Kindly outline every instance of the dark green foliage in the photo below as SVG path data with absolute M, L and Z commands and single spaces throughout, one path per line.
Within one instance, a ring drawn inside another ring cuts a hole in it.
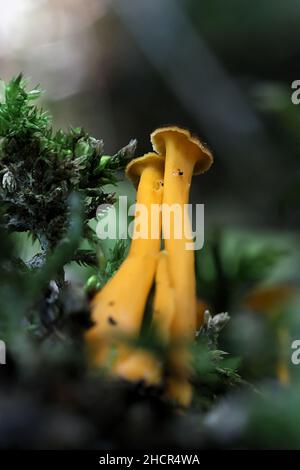
M 117 240 L 114 246 L 110 251 L 110 255 L 107 260 L 104 261 L 104 265 L 102 269 L 97 269 L 96 275 L 95 273 L 87 280 L 86 285 L 86 290 L 90 296 L 94 295 L 96 291 L 104 286 L 109 279 L 113 276 L 120 266 L 123 261 L 125 257 L 126 249 L 126 244 L 124 240 Z M 93 263 L 88 263 L 91 265 Z
M 81 311 L 86 315 L 83 324 L 89 325 L 87 300 L 83 300 L 84 292 L 66 285 L 64 279 L 64 266 L 74 260 L 81 265 L 97 267 L 98 262 L 95 248 L 98 242 L 88 223 L 96 215 L 97 205 L 114 201 L 114 195 L 104 191 L 104 185 L 116 183 L 119 170 L 123 169 L 134 154 L 137 141 L 133 140 L 128 145 L 112 156 L 103 156 L 103 141 L 95 139 L 79 128 L 72 128 L 67 132 L 60 130 L 53 132 L 51 117 L 32 103 L 41 93 L 38 88 L 27 92 L 26 83 L 20 75 L 4 85 L 4 95 L 0 101 L 0 196 L 2 243 L 2 299 L 0 325 L 1 338 L 11 337 L 12 332 L 28 330 L 39 338 L 50 334 L 63 328 L 68 316 L 77 311 L 76 305 L 82 305 Z M 25 263 L 18 256 L 8 235 L 13 232 L 27 232 L 33 240 L 39 240 L 40 251 Z M 88 241 L 91 249 L 81 249 L 83 240 Z M 73 295 L 73 310 L 65 305 L 68 297 L 68 306 Z
M 113 202 L 113 195 L 105 192 L 103 186 L 108 183 L 115 184 L 118 170 L 123 169 L 134 154 L 136 143 L 135 139 L 112 157 L 103 155 L 103 141 L 91 137 L 82 128 L 72 128 L 67 132 L 60 130 L 54 133 L 50 116 L 32 103 L 41 93 L 37 88 L 26 92 L 26 84 L 21 75 L 11 80 L 6 86 L 4 98 L 0 105 L 0 140 L 1 144 L 0 171 L 2 182 L 0 190 L 0 203 L 5 206 L 5 225 L 9 230 L 20 232 L 29 231 L 34 238 L 39 240 L 42 251 L 52 250 L 63 237 L 67 229 L 70 209 L 69 204 L 70 195 L 75 192 L 81 196 L 83 203 L 83 236 L 90 240 L 94 238 L 87 224 L 90 219 L 95 217 L 97 208 L 100 204 Z M 82 253 L 82 262 L 88 261 L 84 253 L 78 251 L 75 258 L 78 262 Z
M 213 316 L 207 311 L 204 316 L 204 321 L 197 335 L 197 342 L 192 346 L 193 358 L 193 367 L 195 372 L 193 380 L 195 389 L 195 401 L 201 408 L 207 409 L 211 408 L 214 402 L 219 396 L 229 392 L 232 389 L 248 386 L 241 378 L 237 371 L 240 362 L 238 358 L 229 357 L 228 353 L 219 349 L 219 336 L 221 331 L 228 323 L 230 318 L 227 313 L 221 313 Z
M 196 258 L 199 296 L 203 298 L 212 306 L 214 312 L 218 312 L 224 310 L 230 310 L 235 307 L 237 302 L 241 300 L 245 294 L 265 280 L 271 271 L 288 252 L 287 243 L 283 248 L 283 244 L 279 244 L 269 240 L 265 241 L 260 239 L 257 235 L 252 236 L 248 234 L 229 232 L 219 227 L 208 236 L 203 250 L 199 251 Z

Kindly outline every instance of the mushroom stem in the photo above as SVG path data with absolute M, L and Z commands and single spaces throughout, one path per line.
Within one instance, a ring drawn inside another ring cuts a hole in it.
M 168 260 L 171 283 L 174 290 L 175 312 L 170 329 L 170 335 L 174 343 L 178 342 L 178 346 L 171 351 L 170 357 L 173 373 L 167 382 L 167 396 L 183 406 L 187 406 L 192 398 L 192 389 L 189 380 L 191 372 L 191 358 L 187 343 L 195 338 L 197 322 L 197 307 L 194 251 L 193 246 L 191 225 L 187 208 L 191 181 L 193 174 L 204 172 L 211 166 L 213 159 L 208 149 L 198 140 L 192 137 L 188 131 L 175 127 L 166 127 L 158 129 L 152 133 L 151 138 L 154 150 L 165 156 L 164 193 L 162 211 L 162 219 L 165 248 L 168 253 Z M 174 214 L 171 219 L 172 208 L 179 208 L 179 218 Z
M 175 309 L 175 293 L 171 281 L 169 270 L 169 259 L 168 252 L 165 250 L 160 252 L 155 281 L 156 285 L 153 310 L 153 323 L 156 328 L 162 340 L 170 344 L 169 356 L 170 376 L 166 378 L 166 397 L 171 400 L 184 407 L 190 404 L 192 397 L 192 388 L 188 379 L 189 353 L 185 346 L 180 344 L 172 343 L 171 330 L 172 323 L 174 319 Z
M 291 379 L 288 365 L 288 361 L 285 353 L 288 349 L 288 345 L 292 342 L 291 341 L 287 327 L 279 328 L 277 335 L 278 336 L 279 350 L 279 358 L 277 364 L 276 370 L 278 379 L 281 384 L 285 386 L 289 385 Z
M 197 308 L 196 327 L 197 331 L 200 329 L 203 324 L 205 311 L 209 309 L 209 305 L 203 300 L 202 299 L 198 299 L 197 302 Z
M 192 400 L 192 387 L 190 383 L 186 378 L 181 380 L 173 377 L 171 377 L 167 382 L 166 390 L 166 394 L 167 398 L 173 401 L 183 407 L 189 406 Z
M 171 326 L 174 318 L 175 310 L 175 294 L 172 285 L 169 270 L 169 264 L 168 262 L 169 258 L 167 250 L 162 250 L 159 255 L 159 259 L 157 267 L 155 282 L 155 293 L 153 305 L 153 316 L 152 320 L 155 328 L 156 328 L 159 335 L 162 340 L 168 342 L 170 339 Z
M 158 359 L 153 353 L 144 349 L 135 349 L 125 346 L 120 351 L 119 358 L 114 365 L 113 370 L 114 374 L 128 381 L 137 382 L 143 382 L 148 385 L 157 385 L 161 382 L 162 376 L 162 368 Z
M 159 255 L 155 278 L 155 293 L 153 307 L 153 313 L 152 322 L 157 333 L 162 341 L 169 342 L 171 326 L 175 311 L 175 302 L 174 293 L 170 280 L 168 262 L 168 253 L 164 250 L 159 253 Z M 143 381 L 149 385 L 157 385 L 162 380 L 162 367 L 158 358 L 152 352 L 143 350 L 133 350 L 128 347 L 123 349 L 119 359 L 116 363 L 114 369 L 118 376 L 134 381 Z
M 252 311 L 263 314 L 271 320 L 281 316 L 282 312 L 286 310 L 289 305 L 293 303 L 299 294 L 298 288 L 289 284 L 277 284 L 277 285 L 266 287 L 261 287 L 250 292 L 244 301 L 243 305 Z M 288 365 L 288 361 L 286 357 L 286 351 L 288 350 L 289 338 L 289 333 L 286 326 L 282 326 L 277 329 L 277 340 L 279 355 L 276 370 L 277 377 L 282 385 L 288 385 L 291 379 Z
M 196 288 L 194 270 L 194 250 L 186 250 L 186 243 L 191 243 L 191 237 L 187 238 L 186 234 L 190 234 L 190 226 L 185 206 L 188 202 L 190 185 L 195 161 L 192 159 L 185 159 L 185 148 L 180 147 L 180 142 L 176 142 L 173 135 L 166 137 L 166 154 L 165 169 L 164 192 L 163 204 L 169 206 L 173 204 L 180 204 L 182 217 L 181 226 L 174 226 L 179 223 L 174 216 L 170 221 L 170 238 L 165 239 L 165 247 L 169 254 L 170 271 L 175 293 L 177 314 L 175 315 L 172 328 L 175 335 L 183 335 L 189 338 L 193 337 L 196 327 Z M 182 230 L 182 238 L 175 239 L 175 234 L 178 229 Z
M 139 333 L 146 301 L 154 278 L 160 246 L 160 237 L 152 238 L 151 233 L 153 224 L 158 222 L 151 218 L 151 208 L 152 204 L 160 205 L 162 201 L 163 189 L 163 158 L 152 153 L 134 160 L 127 166 L 127 175 L 134 177 L 137 187 L 137 203 L 142 204 L 147 212 L 147 220 L 142 222 L 148 224 L 144 230 L 148 229 L 146 238 L 137 238 L 132 240 L 131 247 L 128 255 L 115 275 L 93 299 L 91 304 L 94 326 L 86 333 L 86 340 L 91 361 L 96 366 L 103 365 L 108 358 L 108 353 L 111 347 L 120 344 L 120 335 L 127 335 L 133 336 Z M 161 227 L 161 218 L 158 213 L 159 219 L 159 232 Z M 137 228 L 135 223 L 135 234 Z
M 192 137 L 188 131 L 174 127 L 159 128 L 151 134 L 151 138 L 154 149 L 165 156 L 164 192 L 163 201 L 163 228 L 165 247 L 169 255 L 169 266 L 171 279 L 175 293 L 176 312 L 172 326 L 172 334 L 188 340 L 194 338 L 196 327 L 196 312 L 197 308 L 196 295 L 196 287 L 193 249 L 187 249 L 187 244 L 192 245 L 191 225 L 188 214 L 187 205 L 189 201 L 189 192 L 193 173 L 203 172 L 209 168 L 212 162 L 212 155 L 198 140 Z M 181 215 L 180 220 L 174 216 L 167 221 L 166 212 L 175 204 L 180 207 Z M 167 228 L 168 237 L 164 236 Z M 181 236 L 176 236 L 181 229 Z

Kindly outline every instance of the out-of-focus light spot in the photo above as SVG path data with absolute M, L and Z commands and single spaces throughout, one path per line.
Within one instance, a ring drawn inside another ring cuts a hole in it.
M 12 1 L 7 1 L 1 2 L 1 17 L 0 40 L 0 55 L 8 55 L 17 49 L 22 48 L 23 40 L 26 33 L 26 24 L 32 13 L 36 8 L 41 6 L 41 4 L 45 4 L 45 0 L 16 0 Z
M 48 98 L 50 95 L 54 99 L 60 99 L 78 92 L 91 66 L 95 49 L 98 57 L 101 50 L 101 45 L 97 44 L 91 25 L 106 13 L 107 0 L 19 0 L 9 1 L 4 0 L 1 4 L 0 53 L 0 64 L 4 70 L 9 70 L 8 74 L 22 72 L 26 75 L 34 77 L 34 81 L 43 83 L 43 87 L 47 88 Z

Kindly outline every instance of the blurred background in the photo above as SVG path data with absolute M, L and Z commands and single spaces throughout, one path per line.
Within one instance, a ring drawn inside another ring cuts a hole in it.
M 221 339 L 223 348 L 242 358 L 240 373 L 249 381 L 269 379 L 288 384 L 296 370 L 289 362 L 291 343 L 300 333 L 297 316 L 299 303 L 300 151 L 300 107 L 291 102 L 292 82 L 300 78 L 300 56 L 299 37 L 300 5 L 298 1 L 248 0 L 162 0 L 2 0 L 1 5 L 0 50 L 0 77 L 6 81 L 21 71 L 34 85 L 39 83 L 46 92 L 42 99 L 43 106 L 53 114 L 55 127 L 82 126 L 95 137 L 104 139 L 106 153 L 112 154 L 134 137 L 138 140 L 137 154 L 150 150 L 149 134 L 155 127 L 173 123 L 187 127 L 211 146 L 216 162 L 207 174 L 193 179 L 191 202 L 205 203 L 205 248 L 197 256 L 198 293 L 203 302 L 213 313 L 228 310 L 232 318 L 231 326 Z M 295 433 L 299 421 L 292 422 L 292 407 L 289 411 L 294 431 L 289 435 L 295 445 L 299 445 L 299 439 Z M 129 184 L 123 182 L 117 191 L 134 196 Z M 279 429 L 269 440 L 272 445 L 280 440 Z M 226 405 L 213 423 L 226 418 Z M 298 406 L 295 396 L 290 402 Z
M 288 0 L 284 2 L 235 0 L 200 2 L 196 0 L 86 0 L 15 0 L 1 2 L 0 73 L 2 79 L 7 80 L 22 71 L 25 77 L 30 77 L 32 85 L 40 83 L 45 92 L 42 105 L 53 114 L 55 127 L 82 126 L 95 137 L 104 139 L 106 153 L 113 153 L 134 137 L 138 140 L 137 154 L 150 150 L 149 133 L 158 126 L 174 122 L 187 127 L 205 140 L 214 152 L 215 162 L 210 171 L 202 177 L 193 178 L 191 201 L 205 204 L 205 231 L 207 240 L 211 231 L 218 227 L 227 230 L 255 232 L 255 237 L 270 239 L 289 247 L 298 242 L 300 183 L 300 139 L 299 135 L 300 119 L 299 107 L 291 102 L 292 82 L 297 79 L 299 50 L 297 38 L 300 10 L 297 0 Z M 294 250 L 288 262 L 281 266 L 279 277 L 286 280 L 298 280 L 298 250 Z M 119 192 L 128 193 L 134 199 L 132 188 L 125 182 L 120 185 Z
M 299 224 L 297 201 L 299 185 L 299 139 L 298 124 L 300 120 L 298 109 L 291 101 L 291 82 L 297 78 L 299 49 L 297 40 L 300 9 L 296 0 L 275 3 L 270 0 L 253 1 L 239 0 L 199 2 L 195 0 L 152 0 L 15 0 L 1 3 L 0 54 L 1 77 L 6 80 L 21 71 L 35 83 L 40 83 L 47 92 L 45 105 L 53 113 L 56 126 L 83 125 L 91 134 L 104 138 L 107 152 L 113 152 L 134 136 L 139 140 L 138 153 L 150 149 L 149 134 L 157 125 L 177 123 L 187 127 L 200 136 L 210 145 L 215 155 L 215 165 L 204 178 L 194 179 L 192 199 L 206 203 L 206 217 L 209 222 L 266 229 L 277 228 L 284 231 Z

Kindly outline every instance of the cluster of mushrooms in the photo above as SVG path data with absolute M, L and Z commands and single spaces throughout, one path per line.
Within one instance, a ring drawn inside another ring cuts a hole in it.
M 194 340 L 197 327 L 197 307 L 194 251 L 186 248 L 186 244 L 192 241 L 191 224 L 187 216 L 182 218 L 182 237 L 178 238 L 175 233 L 176 220 L 168 218 L 168 237 L 164 239 L 164 248 L 161 250 L 161 239 L 151 238 L 151 204 L 164 205 L 178 204 L 184 212 L 188 203 L 192 176 L 207 171 L 213 162 L 212 154 L 207 147 L 185 129 L 170 126 L 156 129 L 150 136 L 154 151 L 131 161 L 126 168 L 126 175 L 133 183 L 137 190 L 137 203 L 145 205 L 148 210 L 148 223 L 149 237 L 145 239 L 133 237 L 128 255 L 116 273 L 104 287 L 92 298 L 91 305 L 93 325 L 86 334 L 86 342 L 91 363 L 96 367 L 102 367 L 109 362 L 111 375 L 130 381 L 142 381 L 146 384 L 162 387 L 167 398 L 183 406 L 188 406 L 192 398 L 190 354 L 188 345 Z M 152 322 L 165 345 L 177 344 L 170 349 L 170 360 L 174 373 L 165 378 L 162 365 L 157 357 L 149 352 L 124 341 L 124 337 L 137 338 L 140 333 L 147 300 L 154 282 L 155 283 Z M 160 231 L 164 232 L 164 211 L 162 210 L 159 217 Z

